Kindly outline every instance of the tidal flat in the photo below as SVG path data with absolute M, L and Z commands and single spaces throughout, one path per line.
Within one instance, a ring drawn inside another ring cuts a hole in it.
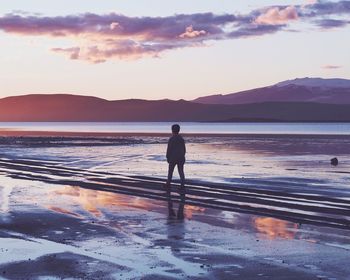
M 165 156 L 167 138 L 161 135 L 79 136 L 8 136 L 0 138 L 0 275 L 4 279 L 211 279 L 349 279 L 350 271 L 348 264 L 350 253 L 350 188 L 348 184 L 350 177 L 350 137 L 344 135 L 332 136 L 284 135 L 186 136 L 187 152 L 185 170 L 187 179 L 185 199 L 178 194 L 178 180 L 172 186 L 172 196 L 170 201 L 164 189 L 167 167 Z M 336 156 L 340 163 L 333 167 L 329 160 Z

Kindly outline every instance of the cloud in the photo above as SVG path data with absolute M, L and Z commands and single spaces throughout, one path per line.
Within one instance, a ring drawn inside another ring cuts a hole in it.
M 326 16 L 339 15 L 350 14 L 350 1 L 340 1 L 336 2 L 330 1 L 316 1 L 314 4 L 310 3 L 310 4 L 303 7 L 304 9 L 300 10 L 299 16 L 303 16 L 304 18 L 317 17 Z
M 298 18 L 298 14 L 297 9 L 293 6 L 289 6 L 284 8 L 276 7 L 268 8 L 265 13 L 264 13 L 257 17 L 255 21 L 257 24 L 278 25 L 285 24 L 289 22 L 290 21 L 299 19 Z
M 102 63 L 112 58 L 115 58 L 131 60 L 138 59 L 144 56 L 150 56 L 157 57 L 162 51 L 171 49 L 173 47 L 168 45 L 164 44 L 151 45 L 138 43 L 132 40 L 124 39 L 126 40 L 117 40 L 111 41 L 107 43 L 98 45 L 89 45 L 80 47 L 66 48 L 54 48 L 51 50 L 57 53 L 62 53 L 68 55 L 72 59 L 78 59 L 88 61 L 94 63 Z
M 58 53 L 62 53 L 67 55 L 71 58 L 69 59 L 75 60 L 79 59 L 80 53 L 80 48 L 78 47 L 73 47 L 71 48 L 54 48 L 51 50 Z
M 230 33 L 230 34 L 227 35 L 231 38 L 245 38 L 257 36 L 260 36 L 268 34 L 272 34 L 277 32 L 281 30 L 286 26 L 282 25 L 261 25 L 251 24 L 253 25 L 248 25 Z
M 344 27 L 349 24 L 350 24 L 350 21 L 346 20 L 334 19 L 320 19 L 322 20 L 317 20 L 315 21 L 316 25 L 322 28 L 323 29 L 328 29 L 335 28 Z
M 328 70 L 333 70 L 338 69 L 343 67 L 340 65 L 323 65 L 321 68 Z
M 306 0 L 306 3 L 302 6 L 304 7 L 308 5 L 312 5 L 317 3 L 320 1 L 316 0 Z
M 187 27 L 186 26 L 186 31 L 178 36 L 181 38 L 195 38 L 204 35 L 205 35 L 208 33 L 204 30 L 194 30 L 193 26 L 191 25 Z
M 206 40 L 222 40 L 228 38 L 228 32 L 224 29 L 231 25 L 236 25 L 239 29 L 245 18 L 237 19 L 236 15 L 216 15 L 212 13 L 202 13 L 186 15 L 182 14 L 166 17 L 129 17 L 114 13 L 103 15 L 89 13 L 62 17 L 25 16 L 14 14 L 8 14 L 0 18 L 0 29 L 5 32 L 22 36 L 64 37 L 80 45 L 66 48 L 54 47 L 52 52 L 63 54 L 74 60 L 84 60 L 94 63 L 101 63 L 113 58 L 122 59 L 136 59 L 146 56 L 158 57 L 164 51 L 188 47 L 197 47 L 203 45 Z
M 117 22 L 112 22 L 110 25 L 110 29 L 113 30 L 120 28 L 121 28 L 120 24 Z
M 101 63 L 111 59 L 137 59 L 147 56 L 158 57 L 164 52 L 183 48 L 205 46 L 207 41 L 228 40 L 262 36 L 276 33 L 287 29 L 295 20 L 309 23 L 322 29 L 330 29 L 334 27 L 343 27 L 350 23 L 347 19 L 341 18 L 350 14 L 350 0 L 337 2 L 323 1 L 311 1 L 307 5 L 283 6 L 271 6 L 253 10 L 246 14 L 223 14 L 219 15 L 211 13 L 178 14 L 165 17 L 131 17 L 116 13 L 102 14 L 87 13 L 83 14 L 51 17 L 36 14 L 12 13 L 0 16 L 0 31 L 20 36 L 40 36 L 57 38 L 64 38 L 72 42 L 72 46 L 65 48 L 58 46 L 53 46 L 52 51 L 68 56 L 71 60 L 83 60 L 93 63 Z

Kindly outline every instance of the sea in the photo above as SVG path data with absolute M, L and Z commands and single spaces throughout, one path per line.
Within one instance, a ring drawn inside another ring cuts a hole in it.
M 179 122 L 182 133 L 237 134 L 273 134 L 316 135 L 350 135 L 350 123 L 219 123 L 197 122 Z M 130 133 L 168 133 L 173 122 L 0 122 L 0 130 L 36 131 L 74 132 L 119 133 L 123 132 Z

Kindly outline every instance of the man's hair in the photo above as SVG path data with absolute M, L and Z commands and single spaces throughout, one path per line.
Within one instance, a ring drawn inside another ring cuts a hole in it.
M 178 134 L 180 130 L 180 125 L 176 124 L 173 124 L 171 128 L 173 133 L 174 133 Z

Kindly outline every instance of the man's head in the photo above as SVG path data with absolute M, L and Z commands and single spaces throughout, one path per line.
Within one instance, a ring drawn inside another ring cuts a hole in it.
M 179 134 L 180 129 L 180 125 L 176 124 L 173 124 L 171 128 L 172 129 L 172 133 L 175 134 Z

